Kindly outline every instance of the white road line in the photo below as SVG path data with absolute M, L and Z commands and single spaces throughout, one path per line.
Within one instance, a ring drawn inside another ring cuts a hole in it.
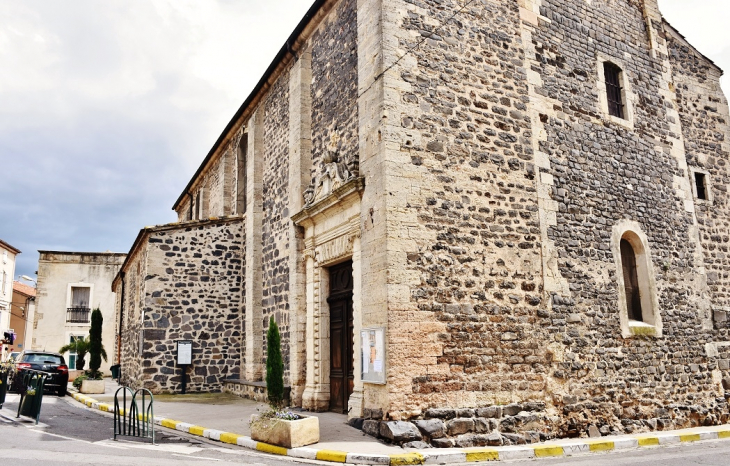
M 195 459 L 213 461 L 221 461 L 221 459 L 212 458 L 208 457 L 204 457 L 185 455 L 173 453 L 171 456 L 183 457 L 191 459 Z

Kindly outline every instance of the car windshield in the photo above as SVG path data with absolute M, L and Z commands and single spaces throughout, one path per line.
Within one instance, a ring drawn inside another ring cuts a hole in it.
M 64 364 L 61 357 L 49 354 L 28 354 L 23 358 L 23 362 L 31 363 L 54 364 Z

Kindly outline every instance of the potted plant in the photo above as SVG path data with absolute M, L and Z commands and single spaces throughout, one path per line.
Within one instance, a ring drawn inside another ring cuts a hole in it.
M 103 317 L 98 307 L 92 311 L 91 320 L 91 327 L 89 333 L 89 345 L 88 352 L 90 356 L 89 365 L 89 370 L 85 372 L 86 377 L 82 382 L 80 388 L 80 393 L 91 394 L 100 394 L 105 392 L 105 384 L 103 378 L 103 373 L 99 370 L 102 358 L 106 361 L 107 357 L 105 350 L 102 344 L 102 331 Z
M 287 448 L 295 448 L 319 442 L 319 421 L 317 417 L 301 415 L 285 408 L 285 393 L 283 375 L 284 371 L 279 330 L 275 320 L 271 317 L 267 335 L 267 346 L 266 375 L 267 393 L 270 409 L 264 413 L 252 415 L 250 425 L 252 439 L 266 443 Z

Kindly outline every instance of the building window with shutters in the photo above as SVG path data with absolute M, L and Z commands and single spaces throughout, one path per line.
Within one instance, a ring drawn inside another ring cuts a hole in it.
M 68 285 L 68 293 L 66 311 L 66 322 L 76 324 L 90 324 L 91 307 L 93 288 L 92 284 L 76 283 Z
M 633 129 L 633 115 L 632 102 L 636 100 L 627 77 L 626 67 L 617 59 L 598 56 L 597 63 L 596 78 L 599 101 L 599 110 L 606 120 Z
M 659 312 L 657 292 L 652 261 L 647 238 L 637 222 L 624 220 L 614 227 L 613 231 L 611 248 L 616 265 L 616 283 L 618 287 L 618 304 L 622 334 L 625 337 L 642 335 L 647 336 L 661 336 L 662 332 L 661 316 Z

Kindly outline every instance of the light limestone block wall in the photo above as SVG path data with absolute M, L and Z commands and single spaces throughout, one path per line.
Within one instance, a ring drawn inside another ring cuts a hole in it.
M 290 144 L 289 183 L 289 212 L 299 212 L 303 207 L 303 193 L 310 180 L 308 175 L 311 171 L 311 80 L 311 51 L 307 49 L 300 52 L 299 59 L 293 66 L 290 72 L 290 105 L 289 118 Z M 303 254 L 304 246 L 304 235 L 302 229 L 291 222 L 289 228 L 290 246 L 289 250 L 290 290 L 289 298 L 290 316 L 290 375 L 291 399 L 293 404 L 300 406 L 306 382 L 306 327 L 307 313 L 306 290 L 306 261 Z
M 71 286 L 87 286 L 91 288 L 90 309 L 100 308 L 103 316 L 102 341 L 109 359 L 102 362 L 101 370 L 108 374 L 114 360 L 115 338 L 115 309 L 116 297 L 110 287 L 126 255 L 117 253 L 85 253 L 40 251 L 36 305 L 36 318 L 34 328 L 32 349 L 57 352 L 61 347 L 70 341 L 70 336 L 88 336 L 90 324 L 67 323 L 67 308 L 71 306 Z M 86 365 L 88 370 L 89 357 L 87 354 Z

